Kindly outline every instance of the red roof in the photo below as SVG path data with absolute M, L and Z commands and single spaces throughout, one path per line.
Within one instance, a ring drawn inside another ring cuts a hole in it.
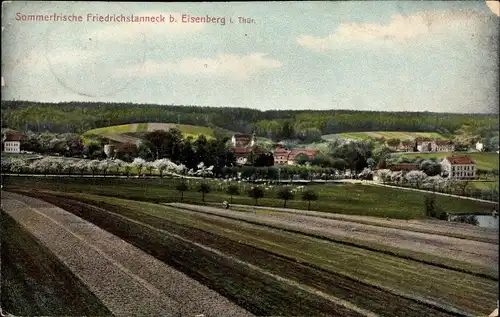
M 301 149 L 293 149 L 289 154 L 288 160 L 295 160 L 295 159 L 298 155 L 303 154 L 307 155 L 309 159 L 312 159 L 318 152 L 317 150 Z
M 24 136 L 23 133 L 19 132 L 9 132 L 5 133 L 5 141 L 20 141 L 23 137 Z
M 467 156 L 448 156 L 450 157 L 446 157 L 446 160 L 450 162 L 452 165 L 461 164 L 459 165 L 466 164 L 475 164 L 474 160 Z
M 287 154 L 291 151 L 289 151 L 284 148 L 280 147 L 281 148 L 277 148 L 274 152 L 274 153 L 279 154 Z

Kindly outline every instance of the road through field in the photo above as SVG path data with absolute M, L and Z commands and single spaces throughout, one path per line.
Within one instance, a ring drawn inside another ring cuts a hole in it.
M 491 267 L 498 267 L 498 257 L 499 245 L 495 244 L 471 240 L 462 239 L 434 234 L 424 233 L 359 223 L 342 220 L 313 217 L 306 215 L 288 213 L 267 210 L 261 213 L 241 212 L 206 206 L 201 206 L 176 203 L 171 203 L 170 206 L 186 208 L 196 211 L 207 212 L 218 215 L 230 216 L 236 219 L 249 220 L 280 227 L 287 228 L 334 238 L 338 237 L 351 238 L 363 241 L 367 241 L 392 247 L 422 252 L 437 256 L 444 256 L 460 261 Z
M 281 213 L 288 213 L 330 219 L 352 222 L 405 230 L 426 233 L 437 234 L 441 235 L 480 241 L 487 242 L 495 244 L 499 244 L 499 229 L 485 228 L 457 222 L 450 222 L 438 220 L 410 220 L 388 219 L 377 217 L 350 215 L 339 214 L 306 210 L 288 208 L 266 207 L 231 204 L 232 208 L 236 210 L 241 209 L 247 211 L 262 210 L 277 211 Z
M 467 314 L 396 295 L 373 286 L 284 257 L 202 230 L 150 216 L 139 212 L 129 211 L 96 202 L 92 204 L 85 202 L 43 193 L 31 194 L 67 210 L 122 238 L 231 299 L 256 315 L 349 316 L 469 316 Z

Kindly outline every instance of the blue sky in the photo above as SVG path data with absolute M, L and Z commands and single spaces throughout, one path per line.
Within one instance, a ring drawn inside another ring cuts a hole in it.
M 497 56 L 493 47 L 486 45 L 487 36 L 498 33 L 498 16 L 482 1 L 363 1 L 335 2 L 171 3 L 14 2 L 3 4 L 2 21 L 2 75 L 5 84 L 2 88 L 2 99 L 30 100 L 54 102 L 65 101 L 94 101 L 215 106 L 232 106 L 261 109 L 342 109 L 400 111 L 491 112 L 497 109 Z M 180 15 L 226 17 L 225 25 L 204 23 L 111 23 L 86 21 L 87 13 L 100 14 L 173 16 L 180 20 Z M 17 21 L 16 15 L 53 14 L 82 15 L 83 22 L 59 22 Z M 241 24 L 237 21 L 238 16 L 253 18 L 255 23 Z M 229 23 L 230 16 L 235 23 Z

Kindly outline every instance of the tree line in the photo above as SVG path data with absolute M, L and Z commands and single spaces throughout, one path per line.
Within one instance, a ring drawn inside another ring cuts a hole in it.
M 464 125 L 490 131 L 498 131 L 498 114 L 465 114 L 414 112 L 390 112 L 343 110 L 284 110 L 262 111 L 254 109 L 226 107 L 209 107 L 174 105 L 158 105 L 125 103 L 81 102 L 46 103 L 22 101 L 1 101 L 2 118 L 2 127 L 23 130 L 82 133 L 93 128 L 130 123 L 153 122 L 178 123 L 220 128 L 231 131 L 245 133 L 255 132 L 258 136 L 280 139 L 295 139 L 311 141 L 324 134 L 360 131 L 398 131 L 421 132 L 438 132 L 444 134 L 452 134 Z

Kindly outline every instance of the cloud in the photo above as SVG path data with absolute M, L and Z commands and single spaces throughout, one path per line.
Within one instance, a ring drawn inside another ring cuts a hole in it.
M 5 62 L 7 69 L 12 70 L 19 67 L 29 70 L 31 72 L 44 71 L 49 62 L 52 67 L 57 67 L 64 65 L 74 67 L 85 65 L 97 61 L 102 56 L 101 52 L 95 51 L 90 51 L 78 49 L 65 49 L 61 48 L 48 51 L 42 50 L 34 50 L 26 52 L 24 54 L 7 58 Z
M 349 23 L 340 24 L 336 32 L 324 37 L 319 37 L 308 35 L 301 35 L 296 40 L 298 45 L 317 51 L 324 51 L 350 45 L 371 44 L 387 45 L 402 44 L 423 39 L 427 37 L 460 28 L 471 31 L 477 30 L 489 17 L 474 11 L 455 11 L 431 12 L 428 11 L 406 16 L 400 15 L 394 15 L 389 24 Z
M 163 16 L 166 21 L 164 23 L 144 22 L 139 22 L 135 23 L 131 22 L 123 23 L 117 23 L 100 27 L 89 32 L 85 37 L 97 40 L 120 41 L 126 41 L 136 39 L 140 39 L 144 37 L 173 36 L 177 36 L 181 37 L 190 34 L 198 32 L 205 28 L 206 24 L 202 23 L 181 23 L 182 14 L 175 12 L 143 12 L 133 15 L 138 16 L 145 16 L 156 17 Z M 169 23 L 169 17 L 172 16 L 176 19 L 177 23 Z
M 125 76 L 135 76 L 144 77 L 174 73 L 188 75 L 200 75 L 226 77 L 237 80 L 245 80 L 250 77 L 282 66 L 282 62 L 267 57 L 267 54 L 261 53 L 252 53 L 245 56 L 239 56 L 227 54 L 222 54 L 215 58 L 202 59 L 196 58 L 183 59 L 177 62 L 169 62 L 147 61 L 143 64 L 117 70 L 115 74 Z

